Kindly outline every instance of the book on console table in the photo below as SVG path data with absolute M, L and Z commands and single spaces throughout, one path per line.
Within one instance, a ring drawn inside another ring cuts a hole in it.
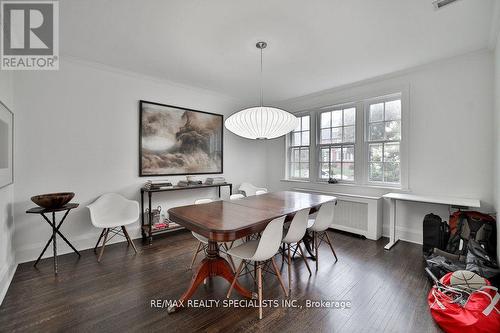
M 210 177 L 206 179 L 205 184 L 210 185 L 212 185 L 225 184 L 226 182 L 224 177 Z
M 202 185 L 202 181 L 186 181 L 182 180 L 177 183 L 177 186 L 181 187 L 185 187 L 198 185 Z
M 168 221 L 164 221 L 166 222 L 160 222 L 153 225 L 152 226 L 152 231 L 154 232 L 167 230 L 180 228 L 182 226 L 174 222 Z
M 160 182 L 155 182 L 149 181 L 145 183 L 144 188 L 144 189 L 149 190 L 153 190 L 157 189 L 168 188 L 173 186 L 171 182 L 166 181 Z

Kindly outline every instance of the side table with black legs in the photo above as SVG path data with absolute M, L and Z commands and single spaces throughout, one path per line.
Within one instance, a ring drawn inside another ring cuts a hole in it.
M 38 214 L 42 216 L 45 221 L 51 225 L 52 229 L 52 235 L 45 246 L 42 252 L 36 261 L 33 267 L 36 267 L 38 263 L 47 249 L 51 242 L 53 243 L 53 253 L 54 273 L 57 274 L 58 273 L 57 260 L 57 244 L 56 239 L 58 235 L 71 247 L 76 254 L 80 257 L 80 253 L 76 249 L 66 238 L 59 230 L 64 221 L 71 210 L 76 208 L 80 205 L 76 203 L 69 203 L 59 208 L 53 209 L 48 209 L 40 207 L 35 207 L 30 209 L 25 212 L 28 214 Z M 65 212 L 62 218 L 57 225 L 56 218 L 56 212 Z M 45 215 L 51 213 L 53 219 L 50 219 Z

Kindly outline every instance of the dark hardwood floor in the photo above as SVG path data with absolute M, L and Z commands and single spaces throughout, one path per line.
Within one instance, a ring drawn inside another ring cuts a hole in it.
M 440 332 L 429 314 L 425 298 L 430 286 L 424 274 L 420 246 L 400 241 L 389 253 L 382 248 L 387 239 L 376 242 L 338 233 L 331 233 L 339 261 L 334 263 L 333 256 L 326 244 L 321 245 L 319 271 L 314 273 L 314 263 L 310 261 L 313 274 L 310 278 L 306 267 L 300 259 L 294 260 L 291 298 L 302 304 L 307 300 L 345 300 L 353 303 L 350 309 L 314 308 L 264 308 L 264 318 L 259 321 L 256 308 L 188 308 L 169 316 L 165 309 L 151 307 L 151 300 L 175 300 L 185 291 L 192 274 L 188 267 L 196 242 L 189 232 L 179 232 L 154 241 L 152 246 L 142 245 L 137 240 L 139 254 L 135 255 L 132 249 L 121 243 L 107 247 L 102 262 L 98 263 L 92 250 L 82 251 L 79 261 L 74 253 L 59 257 L 59 275 L 54 278 L 51 258 L 42 260 L 36 270 L 30 262 L 19 266 L 0 310 L 0 332 L 26 331 L 33 332 L 86 332 L 173 331 L 290 332 Z M 194 299 L 207 300 L 211 299 L 224 300 L 228 283 L 220 278 L 214 278 L 196 292 Z M 264 281 L 264 299 L 284 299 L 283 294 L 275 277 L 267 274 Z M 241 280 L 246 287 L 253 288 L 253 282 L 248 275 Z M 287 275 L 285 265 L 282 271 L 285 280 Z M 238 295 L 233 292 L 233 298 L 238 299 Z

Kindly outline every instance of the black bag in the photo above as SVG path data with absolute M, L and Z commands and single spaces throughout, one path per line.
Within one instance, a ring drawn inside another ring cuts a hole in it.
M 423 249 L 424 255 L 428 256 L 432 253 L 434 248 L 437 248 L 441 250 L 445 249 L 448 242 L 449 236 L 449 229 L 448 224 L 444 221 L 437 215 L 431 213 L 425 216 L 423 222 Z
M 466 264 L 466 270 L 474 272 L 485 278 L 490 279 L 500 274 L 500 269 L 499 269 L 495 259 L 487 253 L 487 251 L 482 247 L 480 243 L 473 239 L 470 239 L 468 243 L 468 250 Z
M 425 262 L 428 269 L 439 279 L 447 273 L 452 272 L 459 270 L 466 270 L 466 263 L 463 261 L 455 260 L 448 258 L 444 256 L 433 254 L 431 254 L 425 258 Z

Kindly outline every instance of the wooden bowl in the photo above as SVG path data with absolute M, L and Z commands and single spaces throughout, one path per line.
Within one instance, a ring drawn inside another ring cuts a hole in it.
M 62 192 L 60 193 L 56 193 L 44 194 L 31 197 L 32 201 L 39 206 L 48 209 L 55 209 L 60 208 L 70 202 L 75 195 L 75 193 L 71 192 Z

